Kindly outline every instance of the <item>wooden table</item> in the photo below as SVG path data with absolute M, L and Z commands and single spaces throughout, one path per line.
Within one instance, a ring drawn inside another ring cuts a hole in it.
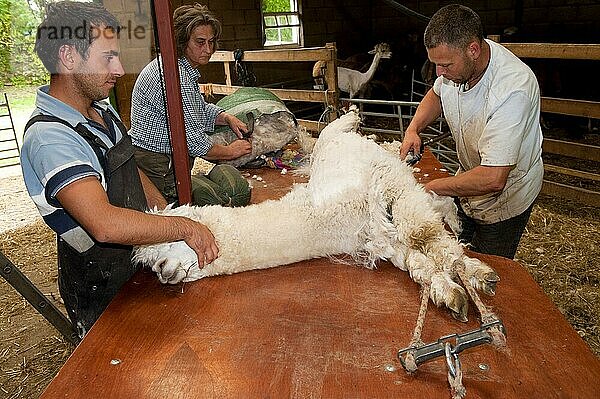
M 141 271 L 123 288 L 43 393 L 42 398 L 444 398 L 450 398 L 444 358 L 421 365 L 415 376 L 406 375 L 395 354 L 409 343 L 416 319 L 419 299 L 419 287 L 403 272 L 384 262 L 374 271 L 317 259 L 277 268 L 206 279 L 178 286 L 162 286 L 151 271 Z M 516 263 L 499 257 L 478 256 L 495 268 L 501 278 L 496 297 L 484 299 L 503 320 L 507 331 L 508 348 L 503 352 L 487 345 L 465 351 L 460 354 L 468 398 L 600 398 L 600 362 L 536 284 L 525 269 Z M 444 310 L 430 306 L 423 334 L 424 342 L 432 342 L 444 335 L 469 331 L 478 327 L 477 316 L 471 308 L 468 324 L 457 322 Z M 264 178 L 266 186 L 256 181 L 253 196 L 255 201 L 284 194 L 292 181 L 302 179 L 270 170 L 252 171 Z M 433 157 L 428 154 L 419 165 L 432 178 L 444 175 Z M 265 232 L 277 240 L 277 231 Z

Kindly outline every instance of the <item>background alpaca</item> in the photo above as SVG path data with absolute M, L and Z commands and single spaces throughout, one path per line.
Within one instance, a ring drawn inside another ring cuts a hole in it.
M 440 205 L 447 206 L 452 199 L 433 198 L 415 181 L 411 169 L 394 154 L 390 154 L 375 143 L 357 134 L 358 114 L 350 112 L 327 126 L 321 133 L 312 152 L 309 183 L 296 185 L 285 197 L 241 208 L 227 208 L 218 206 L 196 207 L 185 206 L 160 212 L 165 215 L 183 215 L 202 222 L 211 229 L 220 249 L 220 257 L 200 270 L 197 265 L 196 254 L 183 242 L 136 247 L 133 261 L 151 266 L 163 283 L 177 283 L 211 276 L 272 267 L 311 258 L 349 254 L 357 264 L 373 269 L 378 259 L 387 259 L 400 269 L 409 271 L 412 280 L 430 286 L 429 297 L 438 305 L 445 304 L 460 320 L 466 320 L 468 305 L 466 293 L 455 281 L 454 260 L 465 262 L 467 274 L 475 288 L 493 295 L 498 278 L 494 271 L 479 260 L 466 257 L 460 244 L 445 230 L 442 216 L 438 211 Z M 265 236 L 264 231 L 278 231 L 277 237 Z
M 342 91 L 349 93 L 349 97 L 353 98 L 363 92 L 369 82 L 373 77 L 381 59 L 389 59 L 392 55 L 389 45 L 385 43 L 380 43 L 375 46 L 373 50 L 369 51 L 369 54 L 375 54 L 371 64 L 366 72 L 341 66 L 337 67 L 338 81 L 338 88 Z M 323 81 L 323 70 L 325 67 L 325 61 L 318 61 L 313 67 L 313 78 L 317 81 Z M 339 61 L 339 65 L 343 65 L 343 61 Z

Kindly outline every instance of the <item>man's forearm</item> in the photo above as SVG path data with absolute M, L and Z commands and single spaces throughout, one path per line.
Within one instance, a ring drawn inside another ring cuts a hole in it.
M 218 145 L 220 144 L 214 144 L 207 153 L 207 154 L 202 157 L 203 158 L 210 161 L 217 160 L 227 160 L 234 159 L 230 150 L 228 146 Z
M 440 98 L 431 88 L 426 94 L 420 103 L 405 133 L 414 133 L 418 134 L 424 130 L 429 125 L 433 122 L 440 116 L 442 111 Z
M 229 115 L 227 112 L 223 111 L 218 114 L 215 120 L 215 124 L 220 126 L 224 126 L 228 125 L 228 121 Z
M 508 175 L 512 167 L 508 166 L 479 166 L 471 170 L 461 173 L 457 175 L 433 180 L 425 185 L 426 191 L 432 191 L 439 195 L 450 196 L 469 197 L 482 195 L 502 191 L 506 183 Z
M 131 244 L 136 245 L 181 240 L 190 235 L 190 231 L 193 221 L 184 218 L 170 217 L 154 215 L 125 208 L 117 207 L 110 204 L 106 193 L 95 177 L 85 177 L 66 186 L 57 193 L 57 198 L 66 211 L 88 232 L 98 241 L 120 244 Z
M 152 209 L 155 207 L 159 209 L 164 209 L 167 205 L 166 199 L 164 197 L 152 182 L 146 175 L 145 173 L 138 168 L 139 175 L 147 202 L 148 208 Z
M 403 159 L 410 153 L 419 154 L 421 150 L 421 140 L 419 135 L 427 126 L 438 118 L 441 114 L 441 104 L 439 96 L 430 88 L 417 108 L 416 112 L 407 129 L 405 130 L 402 145 L 400 149 L 400 158 Z

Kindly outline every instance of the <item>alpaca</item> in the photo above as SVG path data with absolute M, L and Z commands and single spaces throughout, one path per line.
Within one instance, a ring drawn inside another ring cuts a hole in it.
M 294 118 L 289 113 L 283 112 L 278 112 L 271 114 L 264 114 L 253 120 L 253 129 L 251 137 L 252 152 L 232 160 L 220 161 L 220 163 L 232 165 L 237 168 L 250 165 L 262 155 L 281 149 L 287 144 L 296 139 L 303 133 L 302 127 L 298 126 Z M 212 144 L 228 145 L 239 138 L 230 130 L 221 132 L 217 133 L 211 136 Z
M 378 259 L 389 260 L 397 267 L 408 272 L 413 280 L 429 288 L 429 296 L 436 305 L 448 307 L 458 320 L 466 320 L 468 300 L 464 289 L 454 281 L 458 278 L 452 264 L 457 260 L 464 262 L 469 282 L 478 290 L 493 296 L 499 277 L 491 268 L 479 260 L 466 257 L 460 242 L 444 228 L 442 212 L 453 209 L 447 216 L 456 221 L 456 208 L 450 198 L 437 197 L 426 192 L 416 181 L 409 166 L 374 142 L 356 133 L 359 117 L 355 112 L 350 112 L 329 124 L 321 133 L 311 155 L 309 183 L 295 185 L 290 192 L 278 200 L 271 200 L 241 208 L 184 206 L 157 212 L 163 215 L 185 216 L 204 223 L 212 231 L 220 250 L 220 256 L 202 269 L 198 268 L 196 254 L 183 242 L 139 246 L 134 249 L 134 262 L 152 267 L 161 282 L 173 284 L 212 276 L 273 267 L 313 258 L 349 254 L 355 263 L 373 269 Z M 277 237 L 266 235 L 264 231 L 278 231 Z
M 364 73 L 354 69 L 347 68 L 339 65 L 337 69 L 338 77 L 338 88 L 342 91 L 349 93 L 349 97 L 353 98 L 364 91 L 368 83 L 372 78 L 382 58 L 387 59 L 391 58 L 392 53 L 391 52 L 388 44 L 384 43 L 380 43 L 375 46 L 373 50 L 369 51 L 369 54 L 374 54 L 374 57 L 368 70 Z M 318 79 L 322 79 L 323 71 L 322 71 L 325 66 L 324 61 L 318 61 L 313 68 L 313 78 Z

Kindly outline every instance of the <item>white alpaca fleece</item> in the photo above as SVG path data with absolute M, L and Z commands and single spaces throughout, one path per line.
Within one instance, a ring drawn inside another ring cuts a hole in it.
M 472 284 L 478 289 L 493 295 L 498 277 L 494 271 L 479 260 L 465 257 L 461 244 L 445 228 L 441 211 L 448 212 L 453 225 L 457 226 L 456 208 L 451 199 L 429 195 L 413 177 L 412 170 L 395 154 L 389 153 L 374 142 L 356 134 L 359 118 L 355 112 L 350 112 L 328 125 L 321 133 L 315 145 L 311 158 L 309 183 L 295 185 L 289 193 L 279 200 L 271 200 L 241 208 L 214 206 L 199 207 L 183 206 L 158 212 L 164 215 L 185 216 L 203 223 L 213 232 L 221 255 L 202 269 L 198 268 L 196 254 L 183 242 L 177 242 L 135 247 L 133 261 L 152 267 L 162 283 L 190 282 L 205 277 L 273 267 L 313 258 L 349 254 L 356 263 L 373 269 L 378 259 L 388 260 L 401 269 L 409 271 L 411 278 L 421 284 L 430 283 L 430 296 L 437 305 L 446 304 L 460 319 L 466 319 L 467 297 L 462 287 L 454 281 L 457 277 L 453 265 L 455 260 L 463 261 Z

